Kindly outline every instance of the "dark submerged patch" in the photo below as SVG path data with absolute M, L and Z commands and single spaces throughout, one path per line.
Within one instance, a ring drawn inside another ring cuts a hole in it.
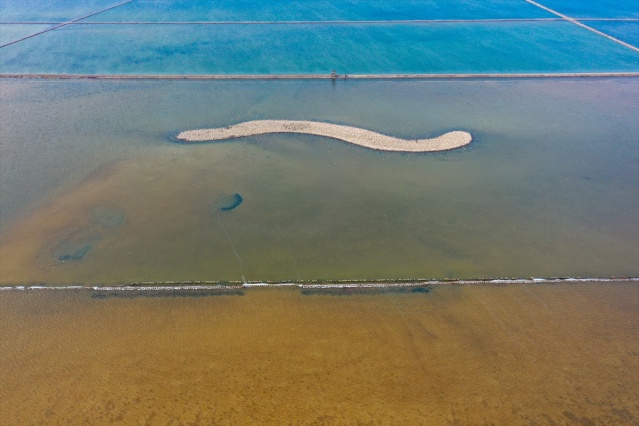
M 362 295 L 395 294 L 404 294 L 417 293 L 428 294 L 432 289 L 432 287 L 428 285 L 412 287 L 395 287 L 391 286 L 387 287 L 340 287 L 318 288 L 305 288 L 301 290 L 301 294 L 306 296 L 319 295 L 341 296 Z
M 147 298 L 168 297 L 194 297 L 229 296 L 243 296 L 244 292 L 240 290 L 227 289 L 223 290 L 216 290 L 211 290 L 145 290 L 101 291 L 94 291 L 90 297 L 94 299 L 107 299 L 111 298 L 126 299 L 138 298 L 143 297 Z
M 109 206 L 107 207 L 103 206 L 99 206 L 92 210 L 92 219 L 99 225 L 103 227 L 111 229 L 116 228 L 126 223 L 126 214 L 121 209 L 114 207 Z
M 221 211 L 229 211 L 234 209 L 238 207 L 243 201 L 243 197 L 238 193 L 230 195 L 221 197 L 218 203 L 218 209 Z
M 63 262 L 70 261 L 75 261 L 83 259 L 88 253 L 91 250 L 92 246 L 91 244 L 87 244 L 77 249 L 66 250 L 61 255 L 60 253 L 57 257 L 58 260 Z

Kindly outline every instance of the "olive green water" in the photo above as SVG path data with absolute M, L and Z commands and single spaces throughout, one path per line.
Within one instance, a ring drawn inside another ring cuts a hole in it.
M 574 79 L 431 81 L 36 81 L 0 80 L 2 103 L 0 190 L 0 284 L 130 283 L 138 281 L 453 278 L 509 276 L 626 276 L 639 274 L 639 108 L 637 79 Z M 300 135 L 270 135 L 197 145 L 174 144 L 168 137 L 180 130 L 228 125 L 251 119 L 292 119 L 325 121 L 356 126 L 399 137 L 429 137 L 454 129 L 470 131 L 476 140 L 467 148 L 438 154 L 382 153 L 319 137 Z M 239 193 L 243 202 L 232 210 L 220 211 L 219 205 Z

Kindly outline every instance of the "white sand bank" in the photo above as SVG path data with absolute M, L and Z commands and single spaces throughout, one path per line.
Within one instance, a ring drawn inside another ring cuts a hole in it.
M 221 140 L 270 133 L 298 133 L 322 136 L 341 140 L 350 143 L 376 150 L 410 152 L 428 152 L 449 150 L 465 146 L 473 140 L 470 133 L 463 131 L 452 131 L 434 138 L 418 139 L 405 139 L 397 138 L 355 127 L 320 122 L 283 120 L 257 120 L 240 123 L 229 127 L 183 131 L 177 135 L 177 139 L 187 142 L 195 142 Z

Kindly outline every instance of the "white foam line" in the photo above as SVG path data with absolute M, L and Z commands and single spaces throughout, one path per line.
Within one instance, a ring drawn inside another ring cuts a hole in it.
M 194 285 L 196 286 L 104 286 L 88 287 L 93 290 L 98 291 L 156 291 L 179 290 L 220 290 L 237 289 L 241 287 L 237 286 L 200 286 Z
M 310 289 L 350 288 L 374 288 L 397 287 L 411 287 L 429 285 L 470 285 L 493 284 L 551 284 L 568 283 L 591 282 L 614 282 L 639 281 L 639 277 L 633 277 L 629 278 L 515 278 L 509 279 L 505 278 L 489 279 L 463 280 L 443 280 L 423 281 L 408 283 L 388 283 L 378 284 L 374 283 L 350 284 L 304 284 L 300 285 L 301 288 Z
M 365 288 L 412 287 L 430 285 L 467 285 L 500 284 L 508 285 L 513 284 L 552 284 L 598 282 L 604 283 L 611 282 L 639 282 L 639 277 L 626 277 L 622 278 L 614 277 L 603 278 L 599 277 L 567 277 L 563 278 L 508 278 L 453 280 L 419 280 L 408 282 L 389 282 L 379 283 L 360 281 L 362 282 L 349 282 L 326 284 L 308 284 L 292 282 L 273 283 L 261 282 L 246 283 L 239 285 L 171 285 L 156 282 L 151 285 L 95 286 L 84 286 L 78 285 L 60 286 L 30 285 L 0 286 L 0 291 L 63 290 L 74 290 L 115 291 L 163 291 L 186 290 L 235 290 L 245 288 L 294 287 L 305 289 Z
M 575 19 L 540 4 L 532 0 L 525 0 L 525 1 L 549 12 L 585 29 L 609 39 L 615 42 L 633 50 L 639 53 L 639 48 L 618 39 L 584 24 L 580 22 Z
M 0 290 L 83 290 L 106 291 L 158 291 L 181 290 L 218 290 L 235 289 L 242 288 L 239 286 L 210 285 L 187 285 L 179 286 L 158 285 L 159 283 L 154 283 L 157 285 L 135 286 L 128 285 L 120 286 L 81 286 L 77 285 L 65 286 L 45 286 L 41 285 L 23 286 L 1 286 Z
M 245 283 L 241 286 L 247 288 L 258 287 L 293 287 L 300 286 L 299 284 L 293 283 L 267 283 L 262 282 L 258 283 Z
M 352 288 L 377 288 L 400 287 L 410 287 L 421 286 L 429 284 L 432 284 L 432 282 L 415 282 L 413 283 L 383 283 L 385 284 L 373 283 L 349 284 L 300 284 L 299 287 L 305 289 L 311 289 Z
M 84 290 L 89 289 L 92 287 L 78 286 L 44 286 L 40 285 L 24 286 L 0 286 L 0 291 L 7 290 Z

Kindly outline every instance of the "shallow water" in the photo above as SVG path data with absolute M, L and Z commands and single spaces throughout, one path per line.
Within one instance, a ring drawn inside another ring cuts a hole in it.
M 67 7 L 64 2 L 29 1 L 0 5 L 0 18 L 3 42 L 11 41 L 44 28 L 37 23 L 75 22 L 0 49 L 0 73 L 73 74 L 327 74 L 334 70 L 345 74 L 396 73 L 420 74 L 453 73 L 530 73 L 639 72 L 639 53 L 576 25 L 528 2 L 515 0 L 413 1 L 392 2 L 372 0 L 364 2 L 342 1 L 227 1 L 211 3 L 203 1 L 136 1 L 119 5 L 98 0 Z M 639 10 L 633 2 L 590 2 L 574 4 L 550 1 L 547 5 L 577 18 L 635 18 Z M 623 40 L 634 40 L 632 22 L 609 21 L 594 26 Z M 498 22 L 481 22 L 482 19 L 498 19 Z M 414 19 L 432 22 L 414 23 Z M 220 21 L 235 24 L 219 25 Z
M 22 38 L 39 32 L 51 27 L 53 25 L 18 25 L 12 24 L 10 25 L 0 24 L 0 45 L 14 41 Z
M 609 0 L 587 1 L 578 1 L 580 2 L 561 0 L 542 0 L 537 2 L 558 12 L 574 18 L 639 18 L 639 5 L 636 1 L 630 0 Z
M 115 284 L 149 281 L 327 280 L 523 276 L 639 276 L 639 79 L 409 81 L 24 81 L 3 79 L 0 90 L 0 284 Z M 0 424 L 633 424 L 639 422 L 637 398 L 639 288 L 634 282 L 573 285 L 445 286 L 376 290 L 327 290 L 287 288 L 178 291 L 0 290 Z M 637 53 L 566 22 L 412 25 L 159 26 L 99 25 L 108 21 L 530 18 L 552 16 L 524 1 L 350 2 L 242 2 L 158 1 L 136 1 L 78 23 L 0 50 L 0 72 L 151 73 L 410 72 L 511 72 L 638 71 Z M 455 129 L 470 131 L 476 140 L 468 148 L 439 154 L 379 153 L 330 139 L 301 135 L 268 135 L 210 144 L 180 145 L 169 141 L 179 130 L 223 126 L 251 119 L 315 120 L 357 126 L 398 137 L 430 137 Z M 0 21 L 67 21 L 117 3 L 94 0 L 73 4 L 29 0 L 0 4 Z M 549 0 L 541 2 L 576 17 L 635 17 L 636 2 L 569 2 Z M 604 21 L 591 24 L 632 44 L 635 24 Z M 42 25 L 0 25 L 1 43 L 46 28 Z
M 148 0 L 136 0 L 86 19 L 82 22 L 162 22 L 195 21 L 199 22 L 222 21 L 253 21 L 334 20 L 465 19 L 525 18 L 553 17 L 550 13 L 527 3 L 515 0 L 466 0 L 462 1 L 440 0 L 434 1 L 404 0 L 400 2 L 389 2 L 381 0 L 369 0 L 364 3 L 359 1 L 339 0 L 287 1 L 283 0 L 237 1 L 216 1 L 213 5 L 210 1 L 196 0 L 166 1 Z M 116 1 L 95 0 L 72 4 L 60 1 L 24 0 L 18 2 L 6 2 L 0 5 L 0 20 L 5 22 L 12 21 L 69 21 L 120 3 Z
M 530 4 L 512 0 L 465 0 L 461 1 L 441 0 L 433 1 L 405 0 L 398 2 L 390 2 L 382 0 L 369 0 L 365 2 L 348 0 L 338 0 L 288 1 L 284 0 L 232 1 L 207 2 L 186 0 L 166 2 L 148 1 L 136 1 L 91 18 L 88 22 L 119 22 L 142 21 L 154 22 L 197 21 L 281 21 L 307 20 L 314 21 L 339 20 L 380 20 L 453 19 L 524 18 L 552 17 L 551 14 Z
M 460 23 L 455 24 L 295 25 L 190 26 L 170 25 L 69 25 L 0 49 L 0 73 L 134 74 L 329 74 L 333 69 L 342 74 L 409 73 L 476 73 L 615 72 L 639 70 L 639 53 L 571 23 L 554 21 L 542 22 Z
M 636 276 L 639 272 L 639 209 L 638 92 L 636 79 L 569 80 L 433 81 L 302 81 L 204 82 L 2 81 L 3 104 L 2 149 L 1 284 L 56 283 L 123 283 L 140 281 L 461 278 L 508 276 Z M 189 145 L 171 143 L 168 137 L 180 130 L 228 125 L 251 119 L 303 119 L 352 125 L 399 137 L 426 137 L 457 129 L 470 131 L 476 139 L 468 148 L 439 154 L 382 153 L 328 139 L 305 135 L 267 135 L 217 143 Z M 221 199 L 239 193 L 243 202 L 231 211 L 219 211 Z
M 79 2 L 64 0 L 21 0 L 19 1 L 3 1 L 0 5 L 0 20 L 4 22 L 67 22 L 123 2 L 125 0 L 84 0 Z
M 639 46 L 639 21 L 631 21 L 627 22 L 621 21 L 614 22 L 608 21 L 587 21 L 585 24 L 625 42 L 630 44 L 636 47 Z
M 305 296 L 295 289 L 251 289 L 241 296 L 94 299 L 89 291 L 0 291 L 0 355 L 4 363 L 0 371 L 0 419 L 3 424 L 214 424 L 554 424 L 636 424 L 639 420 L 637 401 L 639 358 L 639 287 L 634 283 L 610 284 L 487 286 L 438 286 L 428 293 L 337 296 L 321 295 Z

